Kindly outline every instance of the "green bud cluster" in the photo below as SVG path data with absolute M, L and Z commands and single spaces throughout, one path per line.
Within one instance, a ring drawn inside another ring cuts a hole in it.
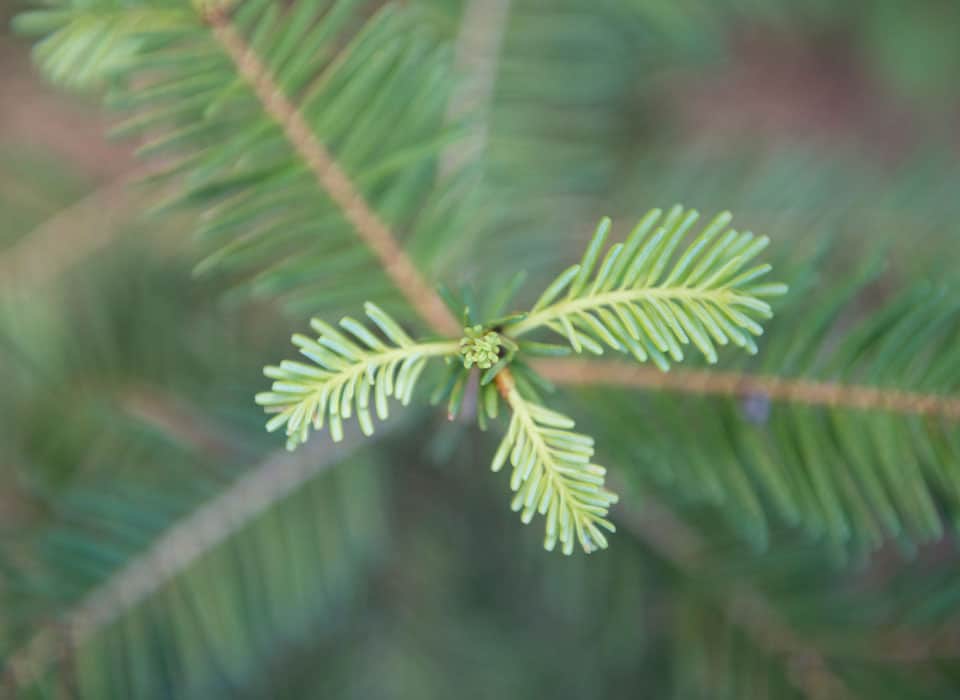
M 500 335 L 493 331 L 487 331 L 483 326 L 478 325 L 464 329 L 465 335 L 460 341 L 460 353 L 463 359 L 464 366 L 469 369 L 475 365 L 480 369 L 488 369 L 498 362 L 500 349 L 503 345 L 503 341 Z

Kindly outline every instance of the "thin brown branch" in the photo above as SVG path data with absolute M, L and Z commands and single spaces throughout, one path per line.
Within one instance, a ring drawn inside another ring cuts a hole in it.
M 960 397 L 910 392 L 835 382 L 822 382 L 743 373 L 706 370 L 675 370 L 665 373 L 653 368 L 614 361 L 593 361 L 573 360 L 544 360 L 536 364 L 537 371 L 554 383 L 566 385 L 610 385 L 648 390 L 731 397 L 758 395 L 774 401 L 818 406 L 851 408 L 864 410 L 942 417 L 960 421 Z
M 759 591 L 742 581 L 729 585 L 708 585 L 707 589 L 715 594 L 731 622 L 741 627 L 758 647 L 766 652 L 781 656 L 787 664 L 789 681 L 806 697 L 818 700 L 852 699 L 853 695 L 844 682 L 831 671 L 818 649 L 800 638 Z M 614 517 L 624 530 L 640 540 L 682 572 L 692 577 L 707 575 L 705 564 L 706 545 L 700 535 L 650 494 L 644 494 L 642 510 L 634 510 L 622 503 L 614 508 Z M 623 488 L 613 484 L 619 492 Z
M 239 73 L 250 85 L 269 116 L 281 126 L 291 146 L 308 166 L 319 184 L 341 210 L 358 235 L 376 256 L 395 285 L 421 317 L 434 331 L 447 336 L 460 336 L 461 325 L 432 287 L 426 281 L 405 252 L 388 226 L 371 207 L 343 169 L 317 137 L 298 109 L 283 93 L 268 69 L 230 22 L 227 12 L 222 8 L 207 12 L 207 20 L 215 36 L 234 63 Z

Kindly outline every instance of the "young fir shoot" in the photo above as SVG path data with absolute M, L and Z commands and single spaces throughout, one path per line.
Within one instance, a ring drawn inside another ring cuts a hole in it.
M 711 364 L 718 359 L 717 347 L 732 343 L 754 354 L 757 348 L 754 338 L 762 333 L 761 321 L 771 318 L 771 306 L 762 299 L 785 293 L 786 285 L 761 282 L 771 266 L 750 264 L 767 245 L 768 239 L 729 229 L 730 213 L 718 214 L 685 248 L 680 245 L 698 219 L 698 213 L 676 206 L 665 215 L 658 209 L 646 214 L 625 241 L 604 249 L 611 220 L 602 219 L 580 263 L 567 269 L 548 286 L 530 311 L 481 324 L 469 322 L 462 338 L 418 343 L 381 309 L 368 302 L 365 312 L 384 337 L 351 318 L 342 319 L 339 330 L 315 318 L 312 323 L 317 339 L 295 334 L 292 341 L 313 364 L 285 361 L 264 371 L 274 382 L 271 391 L 257 395 L 257 402 L 274 415 L 266 424 L 269 431 L 285 428 L 290 450 L 307 439 L 311 426 L 318 431 L 327 423 L 333 440 L 343 439 L 343 420 L 356 416 L 364 435 L 374 432 L 372 410 L 382 421 L 388 417 L 388 397 L 408 404 L 422 370 L 432 358 L 444 358 L 450 370 L 434 394 L 434 401 L 448 399 L 450 417 L 458 415 L 469 373 L 475 368 L 481 372 L 477 412 L 482 425 L 498 416 L 501 399 L 512 413 L 506 434 L 493 459 L 492 470 L 499 471 L 508 461 L 513 468 L 510 484 L 515 494 L 512 507 L 527 524 L 537 512 L 546 518 L 545 548 L 552 551 L 559 541 L 563 553 L 571 555 L 576 541 L 588 553 L 608 546 L 602 530 L 614 531 L 607 512 L 618 497 L 604 488 L 605 469 L 593 463 L 593 438 L 574 432 L 574 420 L 541 405 L 537 388 L 544 384 L 523 361 L 532 356 L 556 353 L 559 347 L 518 338 L 543 328 L 564 336 L 573 350 L 601 354 L 605 346 L 629 354 L 641 362 L 650 360 L 665 371 L 684 358 L 683 347 L 693 343 Z
M 564 336 L 577 353 L 584 349 L 600 355 L 604 345 L 632 355 L 641 363 L 650 359 L 665 371 L 669 368 L 669 358 L 678 363 L 684 358 L 682 346 L 692 342 L 711 364 L 718 360 L 716 345 L 727 345 L 730 341 L 753 354 L 758 350 L 753 337 L 763 333 L 759 321 L 772 317 L 771 307 L 763 298 L 785 293 L 785 284 L 761 284 L 759 280 L 771 270 L 768 264 L 746 267 L 768 244 L 768 238 L 726 229 L 732 218 L 727 211 L 716 216 L 680 255 L 675 255 L 680 243 L 698 219 L 698 212 L 676 206 L 664 217 L 659 209 L 645 215 L 624 243 L 613 244 L 599 263 L 610 225 L 610 219 L 602 220 L 580 263 L 567 269 L 548 286 L 527 317 L 506 326 L 503 332 L 515 338 L 544 326 Z
M 265 369 L 265 375 L 275 380 L 271 391 L 256 395 L 256 400 L 267 412 L 276 414 L 267 424 L 267 430 L 274 431 L 285 425 L 288 450 L 306 441 L 311 427 L 319 431 L 327 421 L 334 442 L 343 438 L 342 422 L 355 414 L 364 434 L 370 436 L 374 431 L 371 413 L 371 401 L 378 417 L 383 421 L 389 416 L 388 397 L 396 397 L 404 406 L 409 403 L 416 383 L 429 358 L 455 355 L 460 348 L 456 341 L 415 343 L 392 318 L 374 304 L 366 303 L 365 312 L 387 339 L 385 343 L 365 326 L 351 318 L 343 318 L 339 324 L 346 334 L 316 318 L 310 324 L 319 335 L 315 340 L 299 334 L 293 336 L 292 341 L 314 365 L 288 361 Z

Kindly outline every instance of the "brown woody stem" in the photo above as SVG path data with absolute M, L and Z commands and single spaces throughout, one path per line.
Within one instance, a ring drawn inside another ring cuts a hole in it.
M 358 235 L 379 260 L 388 276 L 423 320 L 436 332 L 448 336 L 459 336 L 461 325 L 432 287 L 424 278 L 400 245 L 390 228 L 371 207 L 362 194 L 329 151 L 318 139 L 296 106 L 285 96 L 268 69 L 230 22 L 227 12 L 221 8 L 207 11 L 206 19 L 214 35 L 234 63 L 240 75 L 250 84 L 268 115 L 281 126 L 291 146 L 307 165 L 319 184 L 341 210 Z
M 649 390 L 732 397 L 760 395 L 775 401 L 813 405 L 942 417 L 960 421 L 960 398 L 857 385 L 708 370 L 676 370 L 666 373 L 654 368 L 639 366 L 617 361 L 544 360 L 535 364 L 535 369 L 552 382 L 565 385 L 612 385 Z

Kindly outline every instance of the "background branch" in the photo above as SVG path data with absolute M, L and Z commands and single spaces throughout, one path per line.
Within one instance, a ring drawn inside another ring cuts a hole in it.
M 57 617 L 57 621 L 41 629 L 22 647 L 6 659 L 4 674 L 8 687 L 25 687 L 38 680 L 52 662 L 77 649 L 99 631 L 139 604 L 187 569 L 204 555 L 227 540 L 252 520 L 317 476 L 336 465 L 359 445 L 359 440 L 348 439 L 336 445 L 323 441 L 315 441 L 295 453 L 283 450 L 273 453 L 217 496 L 171 527 L 146 550 L 72 608 Z M 156 426 L 161 429 L 169 429 L 170 417 L 166 415 Z M 197 447 L 208 450 L 210 440 L 205 437 Z M 139 403 L 131 407 L 139 417 L 144 416 Z M 178 425 L 190 416 L 181 416 L 175 421 Z
M 851 699 L 854 697 L 844 682 L 832 672 L 817 647 L 800 639 L 763 595 L 743 581 L 724 586 L 706 585 L 705 589 L 715 595 L 730 621 L 743 629 L 759 648 L 783 657 L 788 667 L 788 677 L 792 684 L 807 697 L 818 699 Z M 707 546 L 699 534 L 650 493 L 645 493 L 641 510 L 622 502 L 613 508 L 615 518 L 624 530 L 645 544 L 690 578 L 701 578 L 707 574 L 704 565 Z M 625 489 L 611 478 L 611 485 L 622 494 Z
M 571 360 L 541 360 L 534 365 L 537 371 L 554 383 L 570 386 L 595 386 L 610 385 L 648 390 L 731 397 L 762 396 L 773 401 L 832 407 L 840 407 L 918 415 L 939 416 L 960 421 L 960 398 L 833 382 L 822 382 L 743 373 L 706 370 L 673 369 L 668 373 L 655 368 L 614 361 Z
M 301 114 L 284 94 L 260 59 L 231 24 L 224 9 L 209 11 L 207 18 L 214 35 L 234 63 L 240 75 L 250 84 L 267 113 L 281 126 L 291 145 L 305 162 L 321 186 L 341 210 L 360 238 L 378 258 L 388 276 L 419 315 L 436 333 L 449 336 L 460 336 L 461 326 L 431 285 L 427 282 L 402 248 L 390 228 L 369 205 L 346 173 L 316 136 Z

